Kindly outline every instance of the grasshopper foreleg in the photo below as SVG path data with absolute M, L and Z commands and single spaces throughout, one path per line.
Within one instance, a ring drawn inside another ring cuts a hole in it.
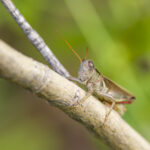
M 91 86 L 88 88 L 88 91 L 85 96 L 72 105 L 71 107 L 74 107 L 80 103 L 82 103 L 89 97 L 93 94 L 93 91 L 92 84 L 88 84 Z M 83 82 L 82 82 L 77 78 L 71 76 L 67 78 L 70 79 L 68 80 L 79 82 L 79 83 L 84 84 Z
M 67 79 L 71 81 L 75 81 L 81 84 L 83 84 L 79 79 L 71 76 L 67 77 Z
M 78 105 L 78 104 L 82 104 L 87 98 L 91 96 L 93 92 L 89 91 L 88 91 L 85 96 L 70 106 L 73 107 L 74 107 Z

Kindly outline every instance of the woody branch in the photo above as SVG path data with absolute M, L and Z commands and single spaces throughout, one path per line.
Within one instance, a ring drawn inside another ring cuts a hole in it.
M 66 113 L 73 119 L 77 120 L 81 123 L 96 135 L 99 139 L 104 141 L 111 149 L 124 150 L 149 150 L 150 146 L 148 142 L 142 137 L 123 120 L 121 118 L 115 111 L 112 111 L 109 118 L 105 124 L 105 126 L 101 126 L 103 123 L 106 114 L 108 110 L 104 105 L 100 103 L 100 101 L 93 97 L 89 97 L 83 104 L 78 104 L 73 110 L 70 106 L 76 101 L 84 96 L 85 92 L 80 88 L 76 85 L 61 76 L 50 69 L 45 65 L 38 62 L 16 51 L 10 47 L 2 41 L 0 41 L 0 75 L 1 77 L 16 83 L 22 87 L 26 88 L 46 100 L 51 104 L 58 107 Z

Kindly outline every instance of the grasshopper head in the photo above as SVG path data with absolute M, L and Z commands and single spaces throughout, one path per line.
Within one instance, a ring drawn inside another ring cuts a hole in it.
M 93 74 L 95 70 L 95 69 L 94 65 L 92 61 L 86 59 L 87 55 L 87 48 L 86 50 L 85 59 L 82 60 L 81 58 L 77 53 L 68 42 L 68 41 L 64 39 L 64 38 L 60 33 L 60 35 L 64 41 L 69 47 L 75 55 L 76 55 L 80 62 L 81 63 L 80 68 L 78 72 L 78 78 L 81 82 L 85 83 L 84 82 L 88 81 L 88 79 L 90 79 Z
M 81 82 L 85 82 L 88 81 L 88 78 L 89 80 L 95 71 L 95 68 L 93 62 L 89 60 L 83 59 L 81 63 L 80 68 L 78 72 L 78 78 Z

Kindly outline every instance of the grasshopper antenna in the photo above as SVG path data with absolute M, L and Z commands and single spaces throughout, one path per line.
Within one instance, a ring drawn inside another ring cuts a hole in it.
M 66 39 L 65 41 L 65 39 L 60 33 L 58 30 L 55 31 L 59 34 L 62 39 L 68 46 L 77 57 L 79 59 L 80 63 L 82 63 L 82 59 L 81 58 L 78 54 L 72 47 L 68 42 Z
M 85 57 L 85 66 L 86 64 L 87 55 L 88 51 L 88 48 L 86 48 Z

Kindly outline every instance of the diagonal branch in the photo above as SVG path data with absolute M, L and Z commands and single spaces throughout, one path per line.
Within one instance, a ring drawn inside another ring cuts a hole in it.
M 0 0 L 12 16 L 19 26 L 23 31 L 26 35 L 29 40 L 40 52 L 48 63 L 51 64 L 52 67 L 56 72 L 65 77 L 68 77 L 69 75 L 68 71 L 67 71 L 55 56 L 50 49 L 46 44 L 42 38 L 40 36 L 30 25 L 25 19 L 23 16 L 11 1 L 12 0 Z
M 45 65 L 38 62 L 16 51 L 12 48 L 7 45 L 2 41 L 0 41 L 0 76 L 30 90 L 34 93 L 46 100 L 51 104 L 58 107 L 66 113 L 72 118 L 78 121 L 93 132 L 99 139 L 104 141 L 111 149 L 124 150 L 150 150 L 150 144 L 133 129 L 123 120 L 121 118 L 115 111 L 112 111 L 105 126 L 101 126 L 103 122 L 108 109 L 96 99 L 92 96 L 87 99 L 83 104 L 78 104 L 74 109 L 70 107 L 75 101 L 81 98 L 85 95 L 84 91 L 76 85 L 59 75 L 50 69 Z

